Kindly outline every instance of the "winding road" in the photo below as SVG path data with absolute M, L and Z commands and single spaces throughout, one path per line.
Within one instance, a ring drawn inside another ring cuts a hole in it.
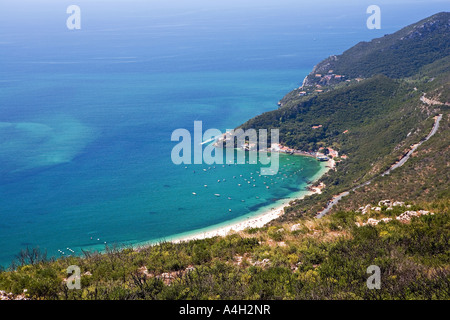
M 440 115 L 436 117 L 434 125 L 432 129 L 425 139 L 421 141 L 412 147 L 410 151 L 399 161 L 392 166 L 388 170 L 381 174 L 381 176 L 389 175 L 391 171 L 396 169 L 402 166 L 409 159 L 413 152 L 415 152 L 420 145 L 428 140 L 436 133 L 439 128 L 440 122 L 443 116 L 441 113 Z M 337 204 L 342 198 L 350 194 L 350 191 L 345 191 L 336 196 L 330 201 L 327 204 L 326 208 L 317 214 L 315 218 L 321 218 L 330 212 L 333 206 Z M 366 182 L 359 185 L 351 189 L 352 192 L 364 186 L 369 185 L 375 177 Z

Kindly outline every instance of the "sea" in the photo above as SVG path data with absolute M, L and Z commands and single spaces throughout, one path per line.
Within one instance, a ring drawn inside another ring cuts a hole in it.
M 21 249 L 38 247 L 50 257 L 82 255 L 84 251 L 103 251 L 106 245 L 130 246 L 169 240 L 181 234 L 190 234 L 256 215 L 305 192 L 307 186 L 323 169 L 323 164 L 311 157 L 280 155 L 278 172 L 274 175 L 261 175 L 261 163 L 175 164 L 170 155 L 178 142 L 170 139 L 175 130 L 184 129 L 194 134 L 194 121 L 201 121 L 203 129 L 217 129 L 222 132 L 235 128 L 254 116 L 277 108 L 277 102 L 292 89 L 299 87 L 314 65 L 330 55 L 340 53 L 357 43 L 397 31 L 402 27 L 445 9 L 445 1 L 419 1 L 408 4 L 380 0 L 382 21 L 380 30 L 368 29 L 366 8 L 372 3 L 364 1 L 326 1 L 316 4 L 299 1 L 140 1 L 30 1 L 20 0 L 0 5 L 0 265 L 7 268 Z M 81 29 L 70 30 L 66 24 L 72 13 L 66 9 L 74 3 L 80 8 Z

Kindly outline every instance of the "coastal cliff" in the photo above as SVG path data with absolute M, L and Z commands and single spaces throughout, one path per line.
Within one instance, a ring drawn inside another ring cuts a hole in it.
M 391 78 L 399 78 L 412 76 L 422 67 L 447 56 L 450 54 L 450 13 L 446 12 L 441 12 L 404 28 L 393 34 L 374 39 L 369 42 L 361 42 L 339 55 L 333 55 L 317 64 L 303 82 L 303 88 L 319 85 L 334 85 L 346 80 L 360 78 L 369 78 L 376 74 L 382 74 Z

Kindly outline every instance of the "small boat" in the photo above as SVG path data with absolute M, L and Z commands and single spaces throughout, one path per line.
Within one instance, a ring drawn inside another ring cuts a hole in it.
M 220 197 L 220 194 L 214 194 L 215 196 Z

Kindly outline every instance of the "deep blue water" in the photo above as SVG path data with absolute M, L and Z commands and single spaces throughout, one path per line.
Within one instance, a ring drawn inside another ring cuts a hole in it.
M 115 2 L 101 5 L 96 1 L 77 1 L 82 10 L 82 30 L 70 31 L 65 27 L 67 1 L 52 1 L 22 5 L 20 1 L 12 5 L 1 4 L 0 17 L 0 264 L 6 266 L 18 251 L 26 246 L 41 246 L 52 256 L 69 247 L 79 254 L 82 249 L 101 248 L 102 243 L 136 243 L 191 231 L 249 215 L 303 189 L 321 167 L 315 159 L 300 157 L 282 157 L 278 176 L 260 177 L 258 165 L 173 165 L 169 154 L 176 143 L 170 141 L 171 133 L 178 128 L 193 130 L 194 121 L 203 121 L 203 128 L 230 129 L 263 112 L 275 109 L 280 98 L 298 85 L 315 64 L 331 54 L 338 54 L 359 41 L 381 36 L 444 9 L 444 2 L 417 3 L 413 6 L 387 3 L 382 6 L 382 30 L 368 30 L 365 24 L 367 3 L 340 5 L 329 2 L 316 6 L 292 1 L 270 2 L 233 2 L 151 5 L 143 1 Z

